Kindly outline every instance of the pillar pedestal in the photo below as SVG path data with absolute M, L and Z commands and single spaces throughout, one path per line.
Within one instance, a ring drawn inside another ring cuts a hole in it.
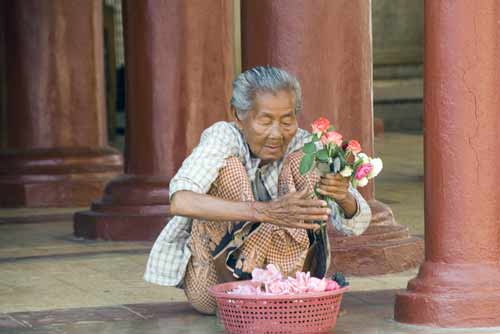
M 166 177 L 139 176 L 133 175 L 124 175 L 114 179 L 107 185 L 101 200 L 92 203 L 90 211 L 76 212 L 74 218 L 74 230 L 75 236 L 91 239 L 118 240 L 154 240 L 165 225 L 169 218 L 168 185 L 170 180 Z
M 383 203 L 375 200 L 368 201 L 372 212 L 372 220 L 367 230 L 360 236 L 346 237 L 333 232 L 329 235 L 332 249 L 332 263 L 331 272 L 339 271 L 346 274 L 357 275 L 374 275 L 405 271 L 421 264 L 424 258 L 424 241 L 420 238 L 411 236 L 407 227 L 396 223 L 391 209 Z
M 0 187 L 2 191 L 0 197 L 0 207 L 15 207 L 86 206 L 91 199 L 98 197 L 103 190 L 106 183 L 113 177 L 121 173 L 122 169 L 122 157 L 114 148 L 72 148 L 70 149 L 46 149 L 0 152 Z
M 282 68 L 297 76 L 302 86 L 303 98 L 303 111 L 299 118 L 299 125 L 309 131 L 311 122 L 321 116 L 328 118 L 345 137 L 359 140 L 365 153 L 373 156 L 372 56 L 371 39 L 371 11 L 370 2 L 362 0 L 336 1 L 324 0 L 307 1 L 294 0 L 242 0 L 242 35 L 243 65 L 245 69 L 260 65 L 270 65 Z M 375 200 L 374 186 L 372 182 L 360 190 L 371 206 L 373 214 L 371 225 L 362 236 L 347 238 L 330 233 L 334 269 L 348 274 L 367 275 L 403 271 L 419 264 L 423 258 L 423 245 L 421 240 L 410 236 L 406 227 L 396 224 L 392 211 L 387 205 Z
M 435 263 L 427 261 L 420 268 L 417 277 L 408 283 L 407 291 L 398 293 L 396 297 L 395 311 L 394 316 L 397 321 L 406 323 L 445 327 L 500 327 L 500 267 L 498 263 L 486 264 L 457 264 Z

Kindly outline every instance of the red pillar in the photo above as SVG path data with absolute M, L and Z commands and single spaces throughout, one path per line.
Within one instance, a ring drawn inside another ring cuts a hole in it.
M 100 194 L 106 182 L 122 171 L 122 161 L 118 152 L 107 146 L 104 79 L 102 19 L 102 4 L 100 0 L 80 1 L 53 0 L 49 1 L 5 1 L 6 81 L 7 85 L 5 126 L 6 134 L 4 149 L 0 153 L 0 206 L 70 206 L 85 205 Z
M 291 0 L 242 0 L 242 30 L 243 66 L 247 69 L 255 66 L 268 64 L 286 69 L 297 76 L 301 83 L 303 91 L 303 113 L 299 118 L 299 124 L 308 131 L 313 120 L 321 116 L 328 117 L 345 137 L 358 139 L 366 153 L 373 155 L 372 63 L 371 32 L 371 10 L 369 1 L 359 0 L 319 0 L 313 1 Z M 347 238 L 339 236 L 332 236 L 332 254 L 337 270 L 354 274 L 374 274 L 404 270 L 418 265 L 423 257 L 423 245 L 420 239 L 409 237 L 407 228 L 395 223 L 391 208 L 374 199 L 374 188 L 372 183 L 360 191 L 370 203 L 373 214 L 372 224 L 363 236 Z
M 150 240 L 155 238 L 166 223 L 169 215 L 168 186 L 171 179 L 188 153 L 196 144 L 203 129 L 217 121 L 225 119 L 228 112 L 233 74 L 233 10 L 231 1 L 132 0 L 124 2 L 125 28 L 127 95 L 126 152 L 126 175 L 116 178 L 108 184 L 102 199 L 92 204 L 91 211 L 77 213 L 75 217 L 75 234 L 83 237 L 117 240 Z
M 434 0 L 425 2 L 425 86 L 424 97 L 425 115 L 424 119 L 425 131 L 424 147 L 425 159 L 425 225 L 426 257 L 417 277 L 409 282 L 407 291 L 397 294 L 395 309 L 395 320 L 408 323 L 452 327 L 469 327 L 500 326 L 500 202 L 499 198 L 500 180 L 496 175 L 498 167 L 500 116 L 499 112 L 500 100 L 500 6 L 497 0 L 472 1 L 464 0 Z

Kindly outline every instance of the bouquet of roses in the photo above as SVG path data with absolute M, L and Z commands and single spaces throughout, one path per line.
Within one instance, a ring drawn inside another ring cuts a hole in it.
M 363 187 L 367 185 L 368 181 L 378 175 L 383 168 L 383 164 L 381 158 L 372 158 L 361 151 L 361 147 L 358 141 L 354 140 L 345 141 L 341 134 L 335 131 L 335 129 L 326 118 L 321 117 L 312 123 L 312 134 L 309 142 L 306 143 L 303 148 L 304 155 L 300 164 L 300 174 L 306 174 L 315 166 L 320 174 L 333 173 L 339 173 L 344 177 L 348 177 L 353 187 Z

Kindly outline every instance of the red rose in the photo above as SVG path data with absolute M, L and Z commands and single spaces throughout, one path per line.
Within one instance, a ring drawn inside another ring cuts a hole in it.
M 355 140 L 350 140 L 348 144 L 347 149 L 351 150 L 352 152 L 356 153 L 356 154 L 361 152 L 361 147 L 359 142 Z
M 328 119 L 321 117 L 320 117 L 312 123 L 312 129 L 313 133 L 318 133 L 326 132 L 328 129 L 330 125 L 330 123 Z

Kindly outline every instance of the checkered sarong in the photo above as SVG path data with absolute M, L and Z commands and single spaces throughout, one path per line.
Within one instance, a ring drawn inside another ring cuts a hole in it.
M 211 314 L 215 312 L 216 306 L 214 298 L 209 295 L 207 289 L 211 286 L 224 281 L 215 268 L 214 260 L 222 256 L 227 268 L 236 279 L 248 279 L 253 269 L 257 267 L 262 268 L 271 263 L 277 265 L 283 274 L 293 276 L 297 270 L 304 270 L 306 258 L 310 252 L 310 239 L 305 229 L 282 228 L 272 224 L 245 222 L 230 222 L 210 221 L 194 219 L 192 225 L 190 246 L 192 255 L 187 267 L 184 282 L 184 289 L 187 297 L 193 307 L 202 313 Z M 254 201 L 251 184 L 248 178 L 245 168 L 237 158 L 231 157 L 226 160 L 225 167 L 221 169 L 216 180 L 212 185 L 209 194 L 223 199 L 235 201 Z M 300 176 L 299 169 L 302 152 L 297 152 L 289 155 L 284 164 L 279 177 L 278 190 L 280 196 L 292 191 L 299 191 L 305 188 L 312 192 L 314 186 L 318 180 L 318 176 L 314 173 Z

